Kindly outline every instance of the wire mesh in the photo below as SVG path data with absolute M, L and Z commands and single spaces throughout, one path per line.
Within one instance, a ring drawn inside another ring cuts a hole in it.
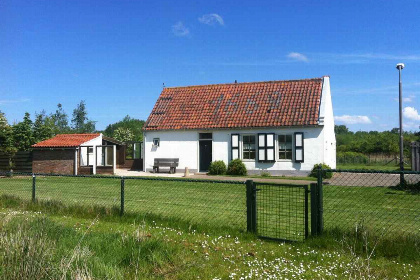
M 219 227 L 226 227 L 244 230 L 246 227 L 246 199 L 245 186 L 244 182 L 203 181 L 142 178 L 125 179 L 125 210 L 128 212 L 135 212 L 144 214 L 155 215 L 165 218 L 182 220 L 190 223 L 203 224 Z
M 305 186 L 295 185 L 267 184 L 261 183 L 257 183 L 257 232 L 259 236 L 277 239 L 297 241 L 304 240 L 305 238 L 305 194 L 306 190 Z
M 13 196 L 17 197 L 21 199 L 31 199 L 32 193 L 32 174 L 24 173 L 14 173 L 13 176 L 9 173 L 0 173 L 0 194 L 3 195 Z
M 414 173 L 412 172 L 404 174 L 404 183 L 400 185 L 400 173 L 396 172 L 360 171 L 322 170 L 331 174 L 332 178 L 323 180 L 323 200 L 324 230 L 335 229 L 347 231 L 362 226 L 377 234 L 383 235 L 398 234 L 411 234 L 420 235 L 420 173 Z
M 38 175 L 36 178 L 36 199 L 40 201 L 59 201 L 66 205 L 97 206 L 110 208 L 115 207 L 120 207 L 120 179 L 116 178 L 77 177 L 75 176 L 46 176 Z

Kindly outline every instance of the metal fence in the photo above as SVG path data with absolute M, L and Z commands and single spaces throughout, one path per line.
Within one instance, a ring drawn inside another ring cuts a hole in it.
M 305 239 L 308 235 L 308 185 L 297 185 L 258 183 L 251 180 L 245 182 L 231 181 L 195 180 L 149 177 L 80 176 L 19 173 L 9 174 L 0 172 L 0 194 L 12 195 L 27 200 L 35 202 L 55 201 L 67 206 L 82 206 L 95 207 L 100 206 L 119 211 L 121 215 L 127 213 L 147 216 L 153 219 L 169 219 L 175 222 L 185 222 L 189 224 L 200 224 L 218 228 L 227 228 L 240 231 L 248 231 L 267 238 L 297 241 Z
M 327 230 L 354 231 L 355 227 L 363 226 L 376 234 L 407 234 L 420 236 L 420 172 L 396 172 L 318 169 L 318 182 L 311 184 L 310 189 L 305 185 L 295 185 L 254 182 L 250 180 L 243 182 L 144 177 L 78 176 L 19 173 L 9 174 L 0 172 L 0 194 L 12 195 L 25 200 L 40 201 L 56 201 L 68 206 L 84 206 L 91 207 L 102 206 L 122 214 L 129 213 L 145 217 L 170 220 L 176 223 L 184 222 L 190 225 L 205 225 L 215 228 L 224 228 L 255 233 L 259 236 L 275 239 L 290 240 L 304 240 L 309 234 L 318 235 Z
M 75 176 L 40 174 L 34 175 L 26 173 L 14 173 L 12 177 L 8 174 L 0 174 L 0 194 L 12 195 L 24 199 L 30 199 L 34 201 L 56 201 L 68 206 L 74 205 L 87 206 L 102 206 L 108 208 L 118 208 L 121 214 L 128 213 L 134 213 L 153 217 L 183 221 L 193 224 L 200 224 L 244 230 L 247 228 L 245 182 L 229 181 L 166 179 L 151 177 L 123 177 L 101 176 Z
M 320 170 L 318 172 L 318 183 L 320 187 L 320 206 L 321 218 L 320 231 L 336 229 L 344 231 L 353 230 L 357 227 L 363 227 L 378 235 L 402 235 L 407 234 L 420 236 L 420 172 L 396 172 L 356 170 Z

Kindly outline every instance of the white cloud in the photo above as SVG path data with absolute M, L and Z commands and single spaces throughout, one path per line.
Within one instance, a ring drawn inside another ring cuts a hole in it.
M 345 115 L 341 116 L 337 116 L 334 118 L 337 122 L 341 122 L 345 124 L 368 124 L 372 123 L 368 116 L 356 116 Z
M 180 21 L 178 22 L 172 26 L 172 31 L 175 36 L 183 37 L 189 35 L 189 29 Z
M 224 21 L 222 17 L 220 15 L 216 14 L 206 14 L 199 18 L 198 17 L 199 22 L 204 23 L 202 24 L 213 25 L 217 24 L 221 25 L 224 25 Z
M 309 61 L 307 57 L 304 55 L 300 53 L 296 52 L 292 52 L 288 54 L 287 57 L 292 59 L 300 61 L 307 62 Z
M 312 62 L 332 64 L 354 64 L 379 63 L 386 63 L 388 66 L 391 61 L 395 66 L 397 62 L 401 62 L 408 61 L 406 62 L 416 63 L 420 62 L 420 53 L 408 54 L 400 54 L 378 53 L 311 53 Z
M 402 100 L 403 102 L 408 103 L 413 102 L 413 99 L 416 97 L 412 95 L 408 97 L 403 97 Z M 395 101 L 399 102 L 399 98 L 394 98 Z
M 27 98 L 21 98 L 19 99 L 14 99 L 0 100 L 0 104 L 8 104 L 19 103 L 28 102 L 31 100 Z
M 403 110 L 403 116 L 408 119 L 416 121 L 420 121 L 420 115 L 417 110 L 413 107 L 405 107 Z

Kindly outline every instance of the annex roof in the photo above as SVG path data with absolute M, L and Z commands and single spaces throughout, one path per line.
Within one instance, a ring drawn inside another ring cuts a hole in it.
M 59 134 L 54 137 L 40 142 L 34 145 L 31 146 L 34 148 L 50 148 L 71 147 L 77 147 L 81 145 L 86 142 L 96 138 L 100 136 L 100 134 L 98 133 L 93 133 L 89 134 Z
M 318 124 L 320 106 L 323 83 L 323 78 L 314 78 L 312 79 L 240 83 L 164 88 L 159 97 L 144 127 L 144 131 L 157 130 L 213 129 L 240 128 L 276 127 L 287 126 L 309 126 Z

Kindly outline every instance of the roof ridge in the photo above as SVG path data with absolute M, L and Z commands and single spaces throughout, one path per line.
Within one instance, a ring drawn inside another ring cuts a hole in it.
M 328 76 L 323 76 L 321 77 L 310 78 L 304 79 L 298 79 L 284 80 L 280 80 L 260 81 L 251 82 L 231 83 L 223 83 L 211 84 L 197 85 L 183 86 L 165 87 L 164 90 L 167 89 L 184 88 L 203 87 L 211 86 L 228 85 L 234 85 L 253 84 L 271 83 L 288 82 L 295 82 L 306 81 L 317 80 L 321 80 L 325 77 L 330 77 Z
M 91 136 L 92 135 L 98 135 L 99 137 L 100 133 L 62 133 L 60 134 L 56 134 L 56 136 L 68 136 L 83 135 L 83 136 L 87 135 Z

